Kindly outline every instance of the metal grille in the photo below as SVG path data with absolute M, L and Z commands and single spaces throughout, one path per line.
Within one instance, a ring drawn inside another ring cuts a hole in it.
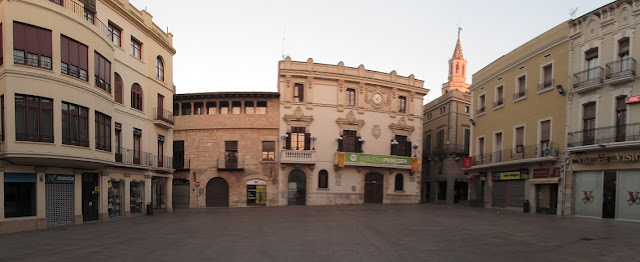
M 49 225 L 64 225 L 73 223 L 74 205 L 74 184 L 60 183 L 46 183 L 45 190 L 46 188 L 46 214 Z

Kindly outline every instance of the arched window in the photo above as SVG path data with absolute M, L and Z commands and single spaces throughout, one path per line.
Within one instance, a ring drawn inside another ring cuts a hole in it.
M 456 63 L 456 74 L 459 74 L 459 65 L 460 64 Z
M 398 191 L 402 191 L 403 189 L 403 175 L 401 174 L 397 174 L 395 178 L 395 190 Z
M 163 61 L 161 56 L 157 56 L 156 63 L 156 78 L 162 81 L 164 81 L 164 66 Z
M 142 103 L 143 99 L 143 91 L 140 85 L 136 83 L 134 83 L 131 88 L 131 107 L 138 110 L 142 111 L 143 105 Z
M 325 170 L 321 170 L 318 175 L 318 188 L 328 188 L 328 172 Z
M 463 65 L 462 68 L 462 75 L 465 76 L 465 65 Z
M 122 104 L 123 104 L 123 83 L 122 79 L 118 73 L 114 73 L 115 79 L 114 92 L 114 96 L 115 102 Z

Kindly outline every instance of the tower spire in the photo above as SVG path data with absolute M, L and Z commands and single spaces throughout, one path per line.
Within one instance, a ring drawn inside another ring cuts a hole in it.
M 458 37 L 453 54 L 449 62 L 449 71 L 448 82 L 443 84 L 442 93 L 444 94 L 450 91 L 455 90 L 463 92 L 468 92 L 468 88 L 469 86 L 466 82 L 466 61 L 463 56 L 461 45 L 460 36 L 462 29 L 459 25 L 457 25 L 458 33 Z

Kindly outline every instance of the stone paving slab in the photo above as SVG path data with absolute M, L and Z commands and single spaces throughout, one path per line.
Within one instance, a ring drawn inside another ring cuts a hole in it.
M 0 235 L 0 261 L 582 261 L 640 261 L 640 223 L 611 220 L 522 213 L 502 210 L 436 205 L 350 205 L 340 206 L 238 208 L 179 209 L 174 213 L 167 213 L 35 231 Z

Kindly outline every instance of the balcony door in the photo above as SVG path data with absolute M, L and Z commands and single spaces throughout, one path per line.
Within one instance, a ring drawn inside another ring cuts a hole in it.
M 163 108 L 164 100 L 164 96 L 160 94 L 158 94 L 157 99 L 157 119 L 163 119 L 164 110 Z
M 229 169 L 233 169 L 237 168 L 238 164 L 238 142 L 236 141 L 225 141 L 225 168 Z
M 587 80 L 590 80 L 595 79 L 600 77 L 599 75 L 600 71 L 597 70 L 599 60 L 598 59 L 598 50 L 597 48 L 593 48 L 586 52 L 585 55 L 588 70 L 587 73 Z

